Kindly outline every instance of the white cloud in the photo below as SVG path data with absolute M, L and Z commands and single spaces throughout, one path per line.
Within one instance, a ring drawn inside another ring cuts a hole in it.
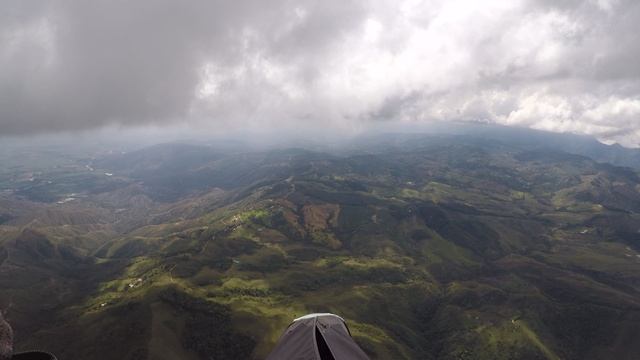
M 244 0 L 231 3 L 196 1 L 187 3 L 140 1 L 133 7 L 105 0 L 90 6 L 80 0 L 53 4 L 10 1 L 0 19 L 0 132 L 16 134 L 101 127 L 110 124 L 171 123 L 177 119 L 198 126 L 224 127 L 319 126 L 345 131 L 366 127 L 368 122 L 391 121 L 419 122 L 435 120 L 485 121 L 550 130 L 591 134 L 603 140 L 633 145 L 640 144 L 640 65 L 639 61 L 640 4 L 630 0 L 551 1 L 547 0 L 448 0 L 300 1 L 296 2 Z

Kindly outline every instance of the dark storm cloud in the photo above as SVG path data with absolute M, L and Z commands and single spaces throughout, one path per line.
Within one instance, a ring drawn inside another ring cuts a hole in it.
M 311 6 L 305 20 L 297 24 L 291 20 L 296 2 L 282 1 L 191 1 L 187 3 L 175 1 L 95 1 L 27 2 L 19 0 L 3 4 L 0 29 L 0 124 L 2 133 L 25 133 L 42 131 L 89 128 L 113 122 L 129 124 L 142 122 L 174 121 L 188 117 L 201 77 L 202 65 L 213 60 L 225 67 L 241 63 L 254 51 L 277 49 L 293 58 L 300 53 L 311 53 L 351 24 L 343 18 L 355 16 L 347 1 L 338 6 Z
M 630 0 L 551 0 L 477 1 L 468 0 L 340 1 L 247 0 L 233 1 L 131 1 L 113 0 L 48 2 L 15 0 L 5 2 L 0 10 L 0 134 L 24 134 L 97 128 L 110 124 L 134 125 L 187 123 L 195 127 L 224 128 L 250 128 L 309 125 L 347 130 L 359 129 L 373 121 L 418 122 L 436 120 L 485 121 L 551 130 L 584 133 L 629 145 L 640 143 L 640 40 L 640 3 Z

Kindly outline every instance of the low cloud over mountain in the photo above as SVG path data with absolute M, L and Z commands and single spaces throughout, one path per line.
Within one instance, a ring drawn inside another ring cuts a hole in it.
M 341 131 L 367 128 L 367 124 L 393 121 L 422 123 L 437 120 L 479 121 L 593 135 L 602 140 L 635 147 L 640 141 L 640 41 L 640 3 L 631 0 L 551 1 L 547 0 L 353 1 L 189 1 L 27 1 L 10 0 L 0 9 L 0 135 L 17 135 L 98 128 L 111 124 L 130 125 L 153 124 L 163 125 L 188 124 L 195 127 L 250 129 L 272 127 L 331 127 Z

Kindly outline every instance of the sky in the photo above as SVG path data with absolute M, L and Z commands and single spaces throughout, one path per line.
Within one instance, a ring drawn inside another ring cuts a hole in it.
M 378 124 L 423 124 L 453 121 L 492 123 L 553 131 L 592 135 L 603 141 L 636 147 L 640 144 L 640 0 L 432 0 L 338 0 L 236 0 L 232 1 L 120 0 L 5 0 L 0 8 L 0 136 L 26 136 L 59 132 L 76 132 L 116 126 L 125 129 L 142 126 L 185 127 L 215 132 L 243 129 L 328 129 L 341 133 L 354 133 Z

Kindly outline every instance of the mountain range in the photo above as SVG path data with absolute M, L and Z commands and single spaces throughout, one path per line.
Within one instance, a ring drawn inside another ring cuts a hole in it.
M 124 151 L 69 151 L 20 147 L 2 156 L 0 189 L 0 302 L 15 330 L 18 349 L 47 349 L 62 359 L 264 359 L 291 320 L 310 312 L 333 312 L 345 318 L 355 340 L 372 359 L 635 359 L 640 349 L 640 155 L 637 150 L 602 144 L 592 138 L 476 125 L 417 134 L 399 133 L 368 135 L 336 143 L 256 148 L 237 143 L 196 142 L 166 143 Z

